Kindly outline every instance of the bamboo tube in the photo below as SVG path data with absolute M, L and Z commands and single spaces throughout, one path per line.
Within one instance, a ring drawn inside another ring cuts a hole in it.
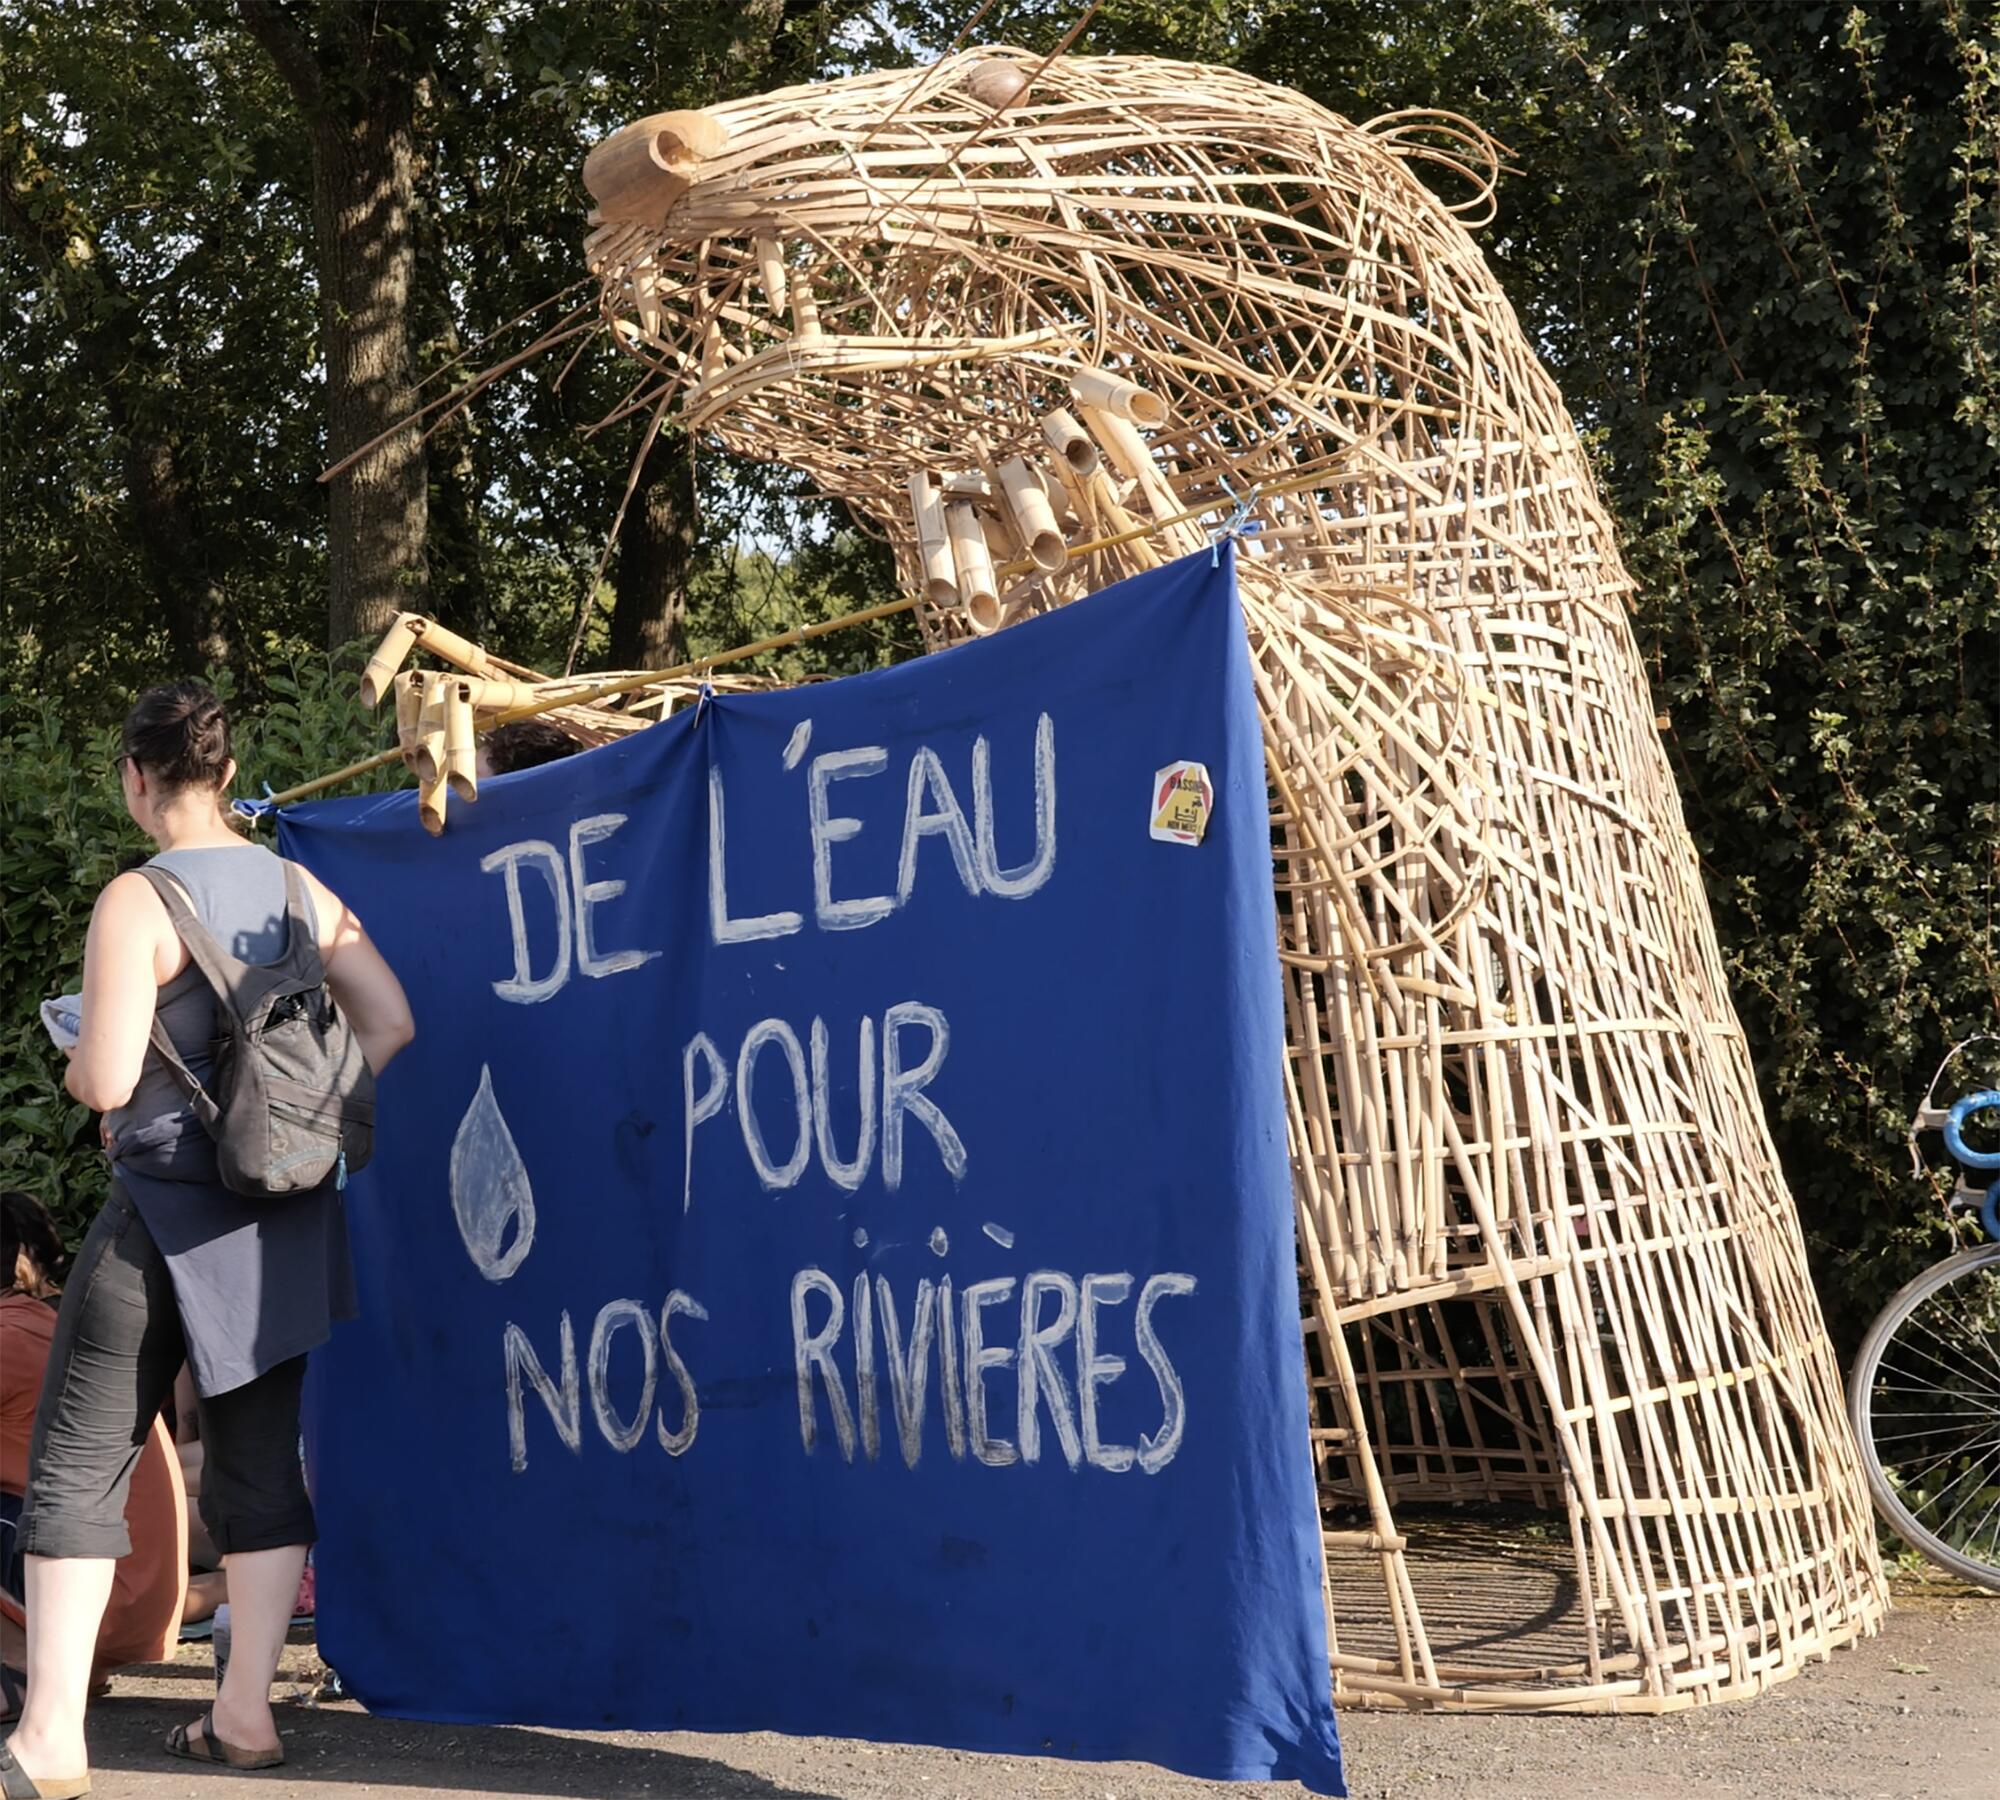
M 1086 477 L 1098 467 L 1100 457 L 1096 444 L 1067 409 L 1057 407 L 1044 415 L 1041 424 L 1045 440 L 1075 474 Z
M 1060 477 L 1056 468 L 1037 462 L 1030 466 L 1059 529 L 1066 534 L 1082 523 L 1069 487 Z
M 360 704 L 371 710 L 376 707 L 407 659 L 417 635 L 411 614 L 401 614 L 396 618 L 364 668 L 360 684 Z
M 957 594 L 967 623 L 977 635 L 988 635 L 1000 624 L 1000 609 L 992 559 L 975 507 L 968 502 L 954 501 L 944 509 L 953 560 L 957 571 Z
M 450 786 L 447 774 L 441 770 L 434 778 L 420 782 L 418 791 L 419 807 L 419 818 L 424 830 L 433 837 L 441 836 L 444 828 Z
M 660 300 L 656 265 L 650 256 L 633 263 L 629 277 L 634 303 L 642 333 L 652 343 L 663 343 L 660 334 L 665 315 Z
M 529 704 L 545 696 L 546 684 L 533 682 L 474 678 L 461 683 L 474 713 L 494 713 Z
M 925 596 L 935 605 L 948 608 L 958 599 L 958 578 L 944 512 L 930 474 L 920 470 L 909 477 L 909 487 L 923 567 Z
M 794 322 L 793 338 L 800 342 L 813 342 L 821 339 L 823 335 L 817 301 L 805 279 L 802 275 L 790 283 L 790 299 Z
M 724 352 L 724 342 L 719 321 L 711 318 L 703 333 L 700 344 L 698 366 L 700 383 L 705 385 L 718 378 L 726 372 L 727 364 Z
M 422 677 L 415 672 L 405 671 L 394 678 L 395 714 L 399 753 L 406 766 L 414 771 L 416 766 L 417 732 L 422 703 Z
M 416 730 L 414 767 L 420 782 L 428 785 L 442 779 L 446 768 L 445 697 L 452 680 L 440 672 L 423 676 L 421 704 Z
M 759 233 L 753 242 L 769 312 L 775 317 L 783 317 L 787 310 L 787 280 L 785 266 L 778 241 L 769 235 Z
M 1025 551 L 1040 569 L 1050 572 L 1062 569 L 1066 560 L 1065 541 L 1039 479 L 1022 457 L 1011 458 L 999 465 L 996 474 Z
M 493 673 L 493 665 L 484 650 L 435 621 L 419 615 L 406 615 L 410 620 L 412 630 L 423 649 L 469 674 L 484 676 Z
M 469 802 L 477 800 L 477 755 L 471 684 L 460 679 L 446 683 L 444 729 L 445 763 L 448 784 L 459 797 Z
M 1072 390 L 1081 405 L 1150 428 L 1164 427 L 1168 420 L 1168 408 L 1163 400 L 1135 382 L 1101 369 L 1077 370 L 1069 376 Z
M 583 180 L 603 220 L 658 224 L 668 209 L 687 191 L 697 177 L 702 163 L 718 154 L 727 144 L 727 133 L 713 115 L 698 110 L 656 114 L 629 124 L 603 139 L 585 156 Z
M 1163 524 L 1180 516 L 1183 509 L 1132 422 L 1122 415 L 1085 406 L 1082 418 L 1115 468 L 1138 487 L 1158 522 Z

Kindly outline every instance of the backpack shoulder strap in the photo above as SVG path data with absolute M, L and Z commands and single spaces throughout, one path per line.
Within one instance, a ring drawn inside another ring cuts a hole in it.
M 324 959 L 320 949 L 315 918 L 299 866 L 286 858 L 283 862 L 287 908 L 287 948 L 280 965 L 293 974 L 315 976 L 324 980 Z
M 191 909 L 179 881 L 167 871 L 143 864 L 137 871 L 157 892 L 171 923 L 193 962 L 219 1000 L 232 994 L 245 966 L 225 952 Z M 189 1096 L 192 1109 L 204 1126 L 211 1126 L 218 1115 L 217 1104 L 190 1070 L 155 1012 L 149 1028 L 150 1045 Z

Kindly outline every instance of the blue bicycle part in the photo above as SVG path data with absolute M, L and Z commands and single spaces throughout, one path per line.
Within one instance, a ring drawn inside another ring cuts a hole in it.
M 1951 1107 L 1942 1128 L 1945 1145 L 1955 1159 L 1968 1168 L 1983 1170 L 2000 1170 L 2000 1151 L 1986 1152 L 1974 1150 L 1965 1144 L 1962 1134 L 1963 1122 L 1972 1115 L 1989 1110 L 2000 1112 L 2000 1091 L 1984 1090 L 1963 1097 Z
M 2000 1242 L 2000 1180 L 1996 1180 L 1989 1188 L 1980 1211 L 1981 1223 L 1989 1239 Z

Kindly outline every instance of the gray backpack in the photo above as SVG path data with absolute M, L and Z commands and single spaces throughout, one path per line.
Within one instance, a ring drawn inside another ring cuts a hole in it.
M 298 870 L 288 862 L 285 867 L 288 933 L 285 956 L 271 965 L 248 965 L 227 953 L 193 913 L 177 881 L 152 865 L 139 870 L 157 891 L 176 932 L 215 995 L 218 1027 L 211 1078 L 205 1087 L 188 1069 L 156 1016 L 151 1029 L 151 1045 L 189 1094 L 191 1110 L 216 1143 L 221 1180 L 232 1192 L 249 1197 L 278 1197 L 314 1190 L 331 1178 L 339 1184 L 369 1161 L 373 1146 L 375 1082 L 356 1037 L 327 990 L 324 967 Z

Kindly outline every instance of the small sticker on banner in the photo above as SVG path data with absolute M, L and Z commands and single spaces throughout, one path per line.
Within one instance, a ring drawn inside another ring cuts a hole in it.
M 1154 777 L 1150 834 L 1153 839 L 1187 845 L 1199 845 L 1206 830 L 1213 804 L 1213 787 L 1205 764 L 1189 761 L 1176 761 L 1159 770 Z

